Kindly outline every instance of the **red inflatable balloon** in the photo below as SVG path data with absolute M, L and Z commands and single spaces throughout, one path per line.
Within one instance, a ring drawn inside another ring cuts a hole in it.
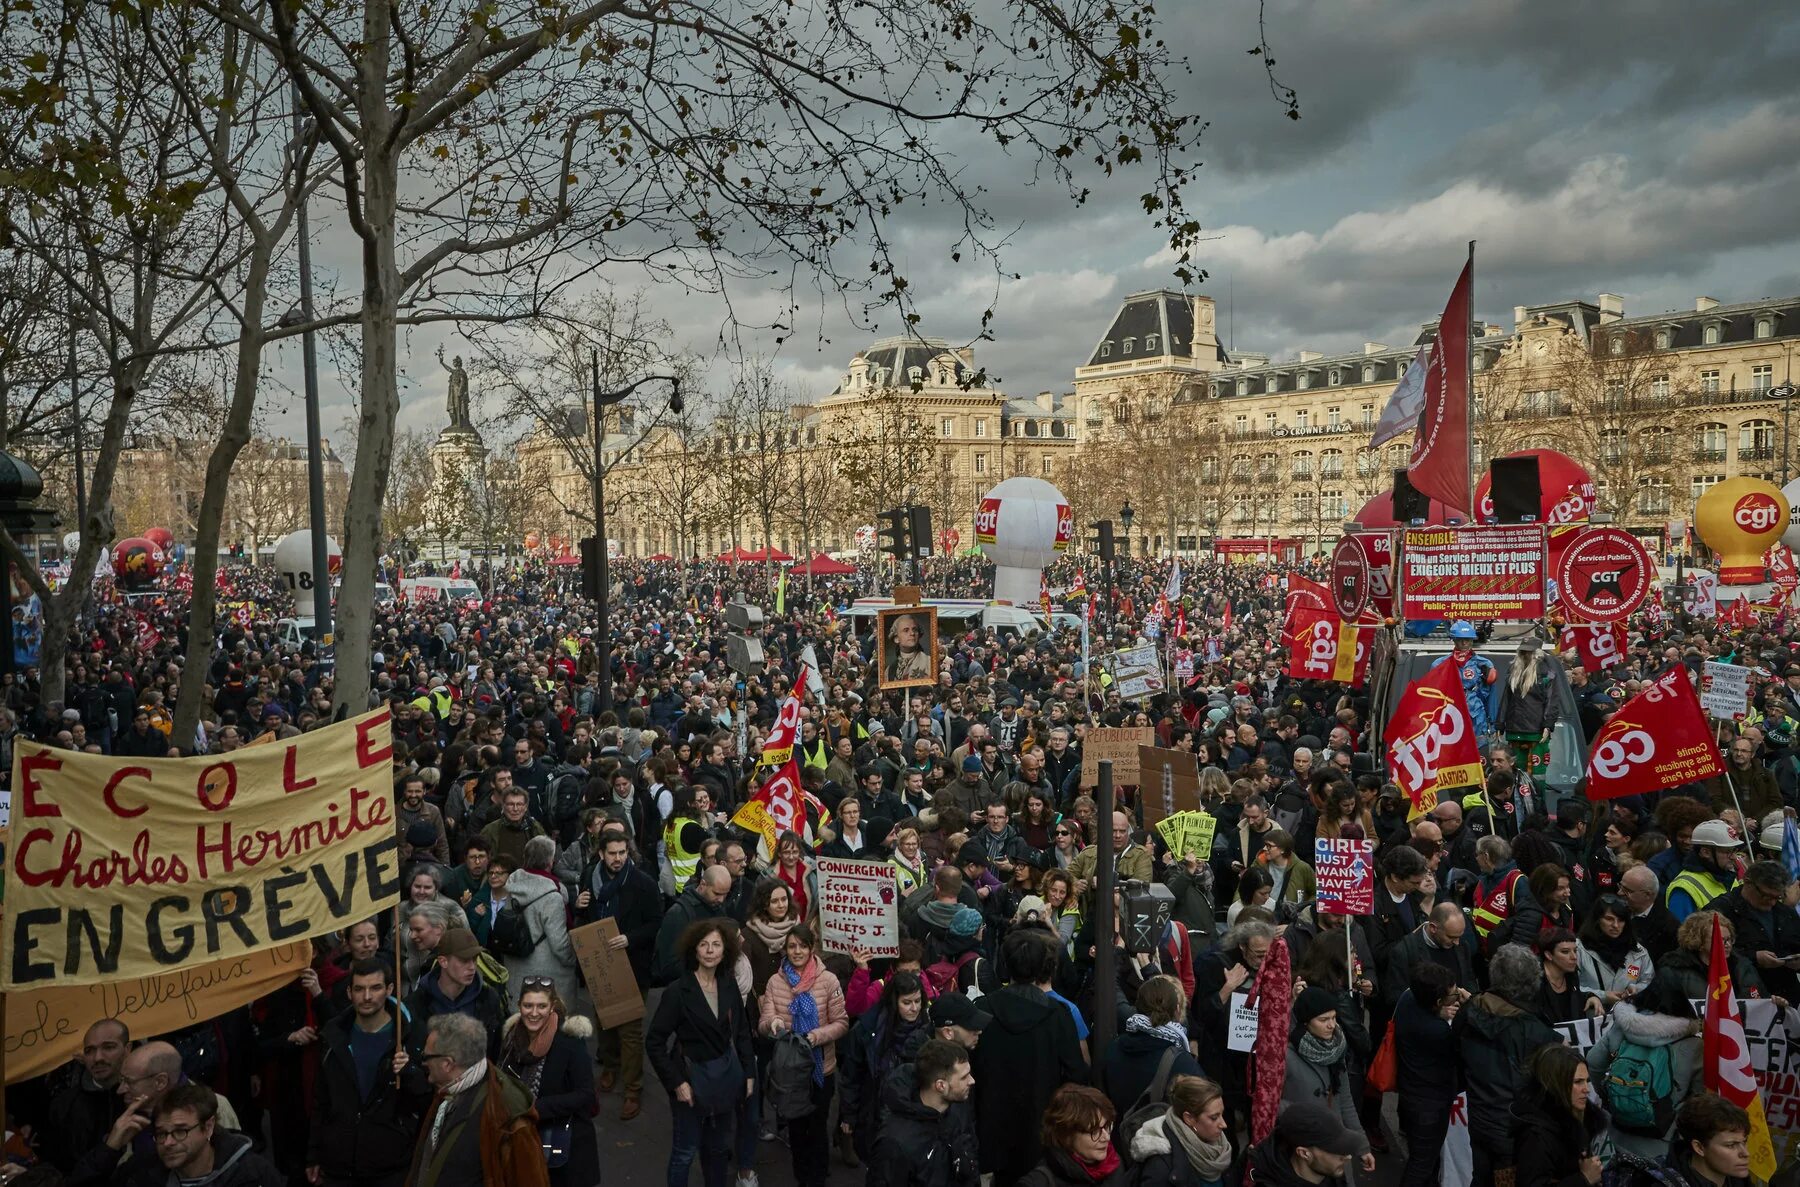
M 164 554 L 168 554 L 174 542 L 174 537 L 169 529 L 162 527 L 153 527 L 144 532 L 142 537 L 157 546 Z
M 1566 454 L 1550 449 L 1529 449 L 1506 455 L 1511 458 L 1535 457 L 1539 463 L 1540 501 L 1539 522 L 1551 525 L 1587 522 L 1597 501 L 1593 479 L 1587 469 Z M 1476 488 L 1477 517 L 1484 523 L 1494 512 L 1491 496 L 1491 476 L 1485 472 L 1479 476 Z
M 115 577 L 120 585 L 127 588 L 137 588 L 150 584 L 161 571 L 164 563 L 164 553 L 151 541 L 141 536 L 120 540 L 113 548 L 113 562 Z

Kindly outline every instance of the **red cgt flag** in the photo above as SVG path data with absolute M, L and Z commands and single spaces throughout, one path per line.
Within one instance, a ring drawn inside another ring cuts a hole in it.
M 1336 612 L 1297 608 L 1289 614 L 1283 642 L 1289 649 L 1288 675 L 1297 679 L 1329 680 L 1356 686 L 1366 683 L 1374 626 L 1341 621 Z
M 1718 1094 L 1749 1113 L 1751 1123 L 1748 1143 L 1752 1176 L 1765 1182 L 1772 1178 L 1777 1168 L 1766 1114 L 1750 1058 L 1750 1046 L 1738 1011 L 1724 943 L 1720 916 L 1713 914 L 1712 939 L 1703 1034 L 1703 1081 L 1705 1089 Z
M 1454 511 L 1469 512 L 1474 504 L 1470 487 L 1470 443 L 1469 434 L 1470 394 L 1468 386 L 1473 266 L 1472 257 L 1462 272 L 1443 311 L 1432 347 L 1425 382 L 1425 393 L 1408 464 L 1408 476 L 1414 487 Z
M 1560 650 L 1577 652 L 1585 670 L 1591 673 L 1601 672 L 1622 660 L 1627 642 L 1626 630 L 1623 623 L 1571 623 L 1562 628 L 1560 636 Z
M 1478 741 L 1468 711 L 1459 669 L 1455 664 L 1439 662 L 1422 677 L 1408 685 L 1384 731 L 1387 766 L 1390 775 L 1414 804 L 1410 817 L 1422 816 L 1436 806 L 1440 792 L 1481 785 L 1483 775 Z
M 1586 794 L 1588 799 L 1606 799 L 1661 790 L 1717 776 L 1726 770 L 1685 666 L 1678 665 L 1623 705 L 1595 737 L 1588 760 Z

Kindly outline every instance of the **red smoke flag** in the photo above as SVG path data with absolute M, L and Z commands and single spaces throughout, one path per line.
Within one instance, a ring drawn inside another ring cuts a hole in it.
M 1408 476 L 1414 487 L 1455 511 L 1470 512 L 1474 504 L 1470 484 L 1470 405 L 1469 378 L 1473 257 L 1461 273 L 1440 318 L 1425 380 L 1425 393 L 1408 464 Z
M 1479 746 L 1467 707 L 1458 665 L 1440 662 L 1407 687 L 1384 731 L 1388 776 L 1407 794 L 1413 805 L 1409 818 L 1426 814 L 1436 806 L 1440 793 L 1464 787 L 1480 787 L 1483 777 Z
M 1291 616 L 1297 608 L 1330 609 L 1333 604 L 1330 593 L 1326 586 L 1297 574 L 1289 574 L 1285 603 L 1286 611 Z
M 1750 1120 L 1748 1143 L 1751 1176 L 1765 1183 L 1773 1177 L 1777 1167 L 1765 1110 L 1751 1062 L 1748 1041 L 1736 1003 L 1731 976 L 1725 950 L 1720 917 L 1715 912 L 1712 924 L 1712 941 L 1703 1036 L 1703 1086 L 1748 1112 Z
M 1586 796 L 1591 800 L 1658 791 L 1724 774 L 1725 768 L 1685 666 L 1680 664 L 1625 703 L 1597 734 L 1592 745 L 1587 770 Z

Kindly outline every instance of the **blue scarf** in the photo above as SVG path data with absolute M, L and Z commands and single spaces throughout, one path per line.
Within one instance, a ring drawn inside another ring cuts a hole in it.
M 791 996 L 790 1012 L 794 1034 L 806 1036 L 819 1028 L 820 1021 L 817 1003 L 811 992 L 796 990 Z M 822 1086 L 824 1078 L 823 1065 L 823 1052 L 814 1045 L 811 1049 L 813 1068 L 813 1081 L 816 1086 Z M 799 984 L 801 974 L 794 969 L 790 961 L 783 960 L 781 971 L 791 989 Z

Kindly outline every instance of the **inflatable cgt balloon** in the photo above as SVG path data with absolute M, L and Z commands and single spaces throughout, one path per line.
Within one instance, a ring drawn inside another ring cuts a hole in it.
M 141 536 L 120 540 L 113 549 L 113 564 L 115 577 L 120 586 L 130 589 L 142 588 L 152 583 L 164 566 L 164 553 L 151 541 Z
M 169 529 L 162 527 L 153 527 L 143 532 L 143 538 L 149 541 L 162 551 L 165 556 L 169 553 L 174 542 L 173 534 Z
M 1596 501 L 1596 490 L 1590 473 L 1571 457 L 1552 449 L 1536 448 L 1505 455 L 1509 459 L 1534 458 L 1538 461 L 1540 494 L 1539 522 L 1551 525 L 1588 522 Z M 1491 491 L 1491 472 L 1484 472 L 1478 479 L 1476 489 L 1477 512 L 1481 521 L 1486 522 L 1494 513 Z

